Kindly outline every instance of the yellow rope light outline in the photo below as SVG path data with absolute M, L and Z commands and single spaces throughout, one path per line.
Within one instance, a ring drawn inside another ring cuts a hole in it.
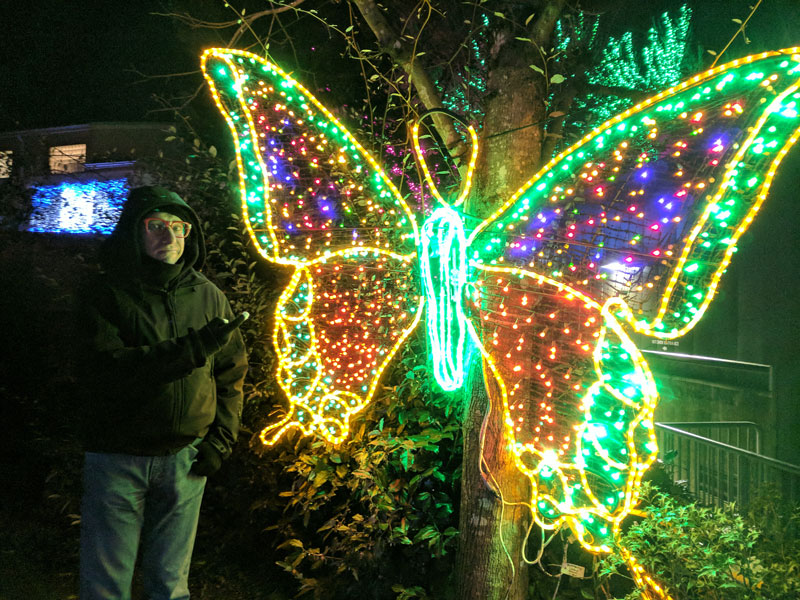
M 461 206 L 471 190 L 473 176 L 477 161 L 478 151 L 478 140 L 477 133 L 473 126 L 469 125 L 467 128 L 471 139 L 471 155 L 464 182 L 462 182 L 460 193 L 456 200 L 452 204 L 453 208 Z M 415 122 L 412 127 L 412 138 L 415 154 L 423 172 L 424 179 L 427 184 L 432 195 L 444 206 L 452 206 L 441 195 L 437 187 L 432 178 L 419 141 L 419 122 Z
M 719 280 L 731 260 L 736 241 L 747 229 L 766 198 L 779 164 L 800 136 L 800 126 L 796 129 L 771 162 L 765 180 L 755 192 L 757 199 L 737 228 L 721 263 L 708 285 L 703 303 L 689 323 L 680 329 L 667 332 L 654 331 L 668 310 L 672 294 L 695 242 L 711 215 L 713 205 L 723 198 L 734 169 L 782 100 L 799 89 L 796 83 L 772 100 L 726 168 L 719 187 L 699 221 L 690 234 L 662 298 L 658 312 L 651 325 L 638 323 L 626 303 L 621 298 L 610 298 L 603 305 L 568 285 L 524 268 L 490 266 L 470 259 L 470 266 L 478 270 L 530 278 L 553 287 L 599 312 L 604 319 L 592 356 L 598 381 L 591 385 L 584 399 L 601 389 L 638 411 L 624 432 L 630 465 L 615 462 L 592 441 L 593 449 L 607 464 L 627 473 L 624 485 L 624 499 L 611 514 L 592 492 L 584 469 L 576 464 L 550 460 L 530 444 L 516 444 L 510 449 L 518 469 L 532 479 L 541 466 L 546 466 L 558 476 L 564 489 L 569 487 L 564 470 L 578 470 L 585 493 L 594 506 L 577 509 L 534 489 L 532 508 L 543 497 L 559 508 L 561 514 L 549 523 L 533 509 L 534 518 L 541 527 L 551 529 L 567 524 L 576 534 L 582 546 L 592 552 L 610 552 L 611 547 L 589 543 L 579 516 L 592 515 L 611 525 L 612 538 L 617 538 L 622 519 L 633 510 L 638 501 L 641 477 L 656 458 L 655 439 L 652 417 L 658 396 L 650 370 L 638 349 L 623 329 L 611 307 L 637 332 L 665 339 L 682 336 L 697 323 L 714 297 Z M 263 181 L 264 191 L 265 228 L 272 241 L 272 257 L 263 249 L 251 224 L 244 166 L 239 144 L 235 144 L 243 213 L 248 233 L 261 256 L 273 262 L 297 267 L 291 283 L 281 296 L 279 307 L 287 305 L 304 277 L 308 284 L 308 304 L 298 315 L 289 317 L 276 310 L 276 327 L 272 337 L 281 355 L 281 368 L 299 366 L 316 359 L 321 365 L 313 323 L 307 322 L 310 348 L 301 359 L 291 361 L 277 337 L 290 338 L 284 322 L 299 323 L 310 313 L 314 301 L 313 279 L 307 270 L 313 265 L 333 258 L 372 253 L 410 263 L 418 253 L 398 254 L 381 248 L 353 246 L 328 252 L 310 260 L 293 260 L 280 257 L 281 246 L 272 227 L 272 208 L 268 200 L 269 175 L 259 152 L 254 152 Z M 323 373 L 317 373 L 309 392 L 301 397 L 292 397 L 290 411 L 280 422 L 262 431 L 261 438 L 265 444 L 274 444 L 287 429 L 297 426 L 307 434 L 317 432 L 334 445 L 344 441 L 349 431 L 349 417 L 364 408 L 372 397 L 383 372 L 406 339 L 420 322 L 425 306 L 424 297 L 418 295 L 419 301 L 413 322 L 404 330 L 379 367 L 362 401 L 351 409 L 344 402 L 346 417 L 341 424 L 342 433 L 336 437 L 325 429 L 325 420 L 302 400 L 317 392 L 324 398 L 362 398 L 350 392 L 331 391 L 331 387 L 319 384 Z M 224 62 L 239 87 L 243 82 L 242 71 L 230 57 L 237 56 L 255 61 L 275 72 L 313 104 L 370 165 L 383 185 L 389 189 L 410 223 L 416 248 L 420 247 L 420 234 L 416 219 L 396 188 L 373 157 L 309 91 L 272 62 L 246 51 L 212 48 L 204 52 L 202 59 L 203 72 L 218 108 L 225 118 L 235 140 L 240 140 L 239 130 L 222 103 L 218 90 L 204 67 L 209 56 L 214 56 Z M 466 248 L 554 166 L 581 146 L 610 130 L 613 126 L 645 108 L 727 71 L 769 57 L 786 55 L 799 62 L 800 46 L 786 49 L 751 55 L 708 70 L 657 94 L 614 117 L 550 160 L 491 215 L 480 223 L 467 239 Z M 631 359 L 642 396 L 640 403 L 634 403 L 603 382 L 601 367 L 602 342 L 609 328 L 617 337 L 619 344 Z M 471 321 L 467 320 L 468 333 L 494 377 L 503 398 L 504 424 L 509 439 L 516 439 L 511 423 L 507 388 L 498 366 L 484 347 Z M 623 547 L 621 551 L 640 587 L 648 587 L 664 600 L 671 598 Z M 449 205 L 436 188 L 419 144 L 419 123 L 412 127 L 413 144 L 430 191 L 442 205 Z M 473 146 L 465 180 L 454 206 L 462 204 L 470 190 L 478 152 L 477 133 L 469 126 Z M 640 426 L 646 428 L 652 449 L 641 463 L 633 433 Z M 246 117 L 250 143 L 259 148 L 255 124 L 242 96 L 237 94 L 240 110 Z M 298 405 L 312 417 L 312 423 L 304 424 L 290 419 Z M 520 458 L 526 451 L 539 458 L 539 466 L 532 471 Z M 576 448 L 582 451 L 584 422 L 577 429 Z M 290 378 L 280 383 L 289 396 L 291 382 Z

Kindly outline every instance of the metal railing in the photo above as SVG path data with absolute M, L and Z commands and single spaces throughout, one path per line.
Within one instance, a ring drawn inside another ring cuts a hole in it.
M 690 432 L 700 436 L 761 455 L 761 431 L 759 426 L 751 421 L 694 421 L 692 422 L 661 422 L 660 424 L 684 431 Z
M 720 506 L 728 502 L 734 502 L 740 506 L 747 506 L 759 487 L 769 484 L 774 485 L 786 501 L 800 501 L 800 466 L 795 465 L 761 455 L 749 448 L 742 448 L 688 431 L 688 428 L 719 433 L 734 437 L 731 432 L 736 429 L 750 433 L 735 434 L 736 439 L 742 439 L 747 446 L 759 448 L 760 444 L 757 428 L 753 422 L 722 422 L 715 424 L 707 423 L 655 423 L 660 457 L 675 482 L 683 482 L 694 497 L 703 504 Z

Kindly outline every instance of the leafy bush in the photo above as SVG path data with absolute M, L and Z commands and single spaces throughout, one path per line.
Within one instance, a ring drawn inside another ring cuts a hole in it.
M 315 598 L 392 598 L 427 598 L 428 591 L 443 599 L 455 547 L 461 456 L 461 429 L 449 398 L 436 391 L 427 369 L 417 364 L 422 339 L 407 345 L 400 360 L 372 405 L 354 419 L 349 439 L 335 449 L 319 441 L 303 439 L 283 444 L 279 458 L 293 481 L 281 495 L 286 501 L 283 517 L 270 528 L 285 539 L 280 546 L 286 554 L 280 565 L 298 579 L 301 593 L 312 592 Z
M 720 508 L 705 507 L 695 503 L 682 504 L 668 494 L 647 486 L 645 497 L 647 518 L 632 524 L 620 538 L 620 544 L 630 550 L 639 563 L 662 584 L 666 586 L 675 600 L 788 600 L 800 597 L 800 580 L 798 576 L 800 541 L 797 536 L 798 509 L 785 506 L 778 495 L 763 494 L 747 513 L 741 515 L 733 503 Z M 607 577 L 619 572 L 624 562 L 618 555 L 611 555 L 602 561 L 601 574 Z M 626 600 L 644 598 L 638 589 L 627 594 Z

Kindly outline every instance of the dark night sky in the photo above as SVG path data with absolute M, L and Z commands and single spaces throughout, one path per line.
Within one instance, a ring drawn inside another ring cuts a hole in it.
M 147 111 L 157 107 L 151 99 L 152 92 L 165 92 L 171 85 L 200 84 L 200 74 L 171 80 L 159 79 L 143 83 L 134 69 L 151 75 L 197 71 L 199 53 L 204 44 L 198 35 L 168 19 L 149 13 L 162 11 L 165 1 L 151 0 L 122 1 L 118 0 L 0 0 L 0 57 L 0 131 L 75 124 L 97 121 L 155 120 L 168 117 Z M 726 59 L 769 48 L 778 48 L 800 43 L 800 0 L 764 0 L 748 30 L 752 42 L 748 47 L 738 40 L 725 55 Z M 737 27 L 730 19 L 746 17 L 754 0 L 693 0 L 695 39 L 705 48 L 722 49 Z M 605 17 L 614 29 L 646 31 L 653 16 L 681 4 L 678 0 L 629 0 Z M 309 9 L 323 3 L 316 0 L 306 0 Z
M 169 19 L 148 14 L 159 10 L 161 3 L 148 0 L 130 2 L 115 0 L 29 0 L 25 2 L 2 0 L 0 47 L 3 59 L 0 68 L 0 130 L 64 125 L 98 121 L 143 120 L 152 104 L 149 95 L 165 82 L 135 83 L 143 79 L 133 69 L 149 74 L 170 73 L 196 69 L 196 59 L 179 41 L 176 27 Z

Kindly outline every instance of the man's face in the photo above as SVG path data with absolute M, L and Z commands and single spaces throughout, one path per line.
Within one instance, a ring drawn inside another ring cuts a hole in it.
M 176 232 L 180 233 L 181 227 L 178 223 L 184 223 L 181 218 L 167 212 L 154 212 L 147 215 L 143 221 L 142 230 L 144 252 L 153 259 L 174 265 L 181 257 L 184 251 L 185 237 L 177 237 Z M 187 226 L 185 235 L 189 234 Z

